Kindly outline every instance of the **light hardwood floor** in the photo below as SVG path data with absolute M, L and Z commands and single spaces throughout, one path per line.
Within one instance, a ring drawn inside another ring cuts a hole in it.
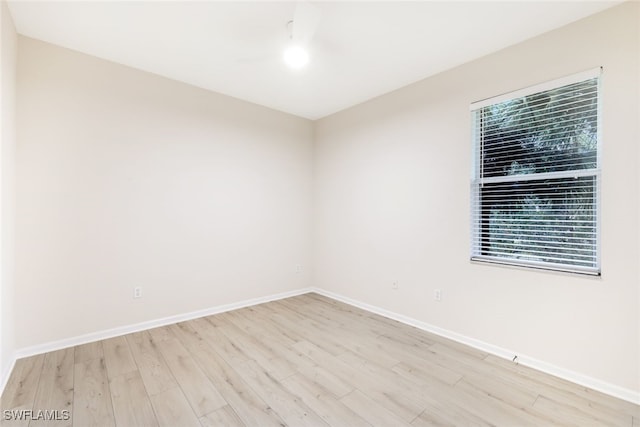
M 1 421 L 2 426 L 204 426 L 467 426 L 591 426 L 600 425 L 640 427 L 640 407 L 513 363 L 451 341 L 316 294 L 295 297 L 18 360 L 0 403 L 3 410 L 69 410 L 70 419 L 57 421 Z

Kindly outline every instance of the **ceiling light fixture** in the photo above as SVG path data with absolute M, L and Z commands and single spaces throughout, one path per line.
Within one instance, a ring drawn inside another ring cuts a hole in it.
M 287 23 L 287 28 L 289 35 L 289 40 L 283 53 L 283 60 L 290 68 L 297 69 L 301 69 L 308 63 L 310 58 L 308 52 L 304 46 L 303 40 L 299 37 L 294 38 L 294 20 L 292 20 Z
M 300 69 L 304 67 L 309 61 L 309 55 L 307 51 L 301 46 L 297 44 L 291 44 L 284 50 L 283 58 L 286 64 L 290 67 L 296 69 Z

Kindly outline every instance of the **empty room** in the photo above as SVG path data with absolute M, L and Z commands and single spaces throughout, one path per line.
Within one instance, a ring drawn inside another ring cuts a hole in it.
M 72 1 L 0 0 L 0 286 L 0 425 L 5 426 L 613 426 L 640 427 L 640 2 L 636 1 Z

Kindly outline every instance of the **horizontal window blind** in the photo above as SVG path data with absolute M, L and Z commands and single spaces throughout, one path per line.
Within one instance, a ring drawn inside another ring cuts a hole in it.
M 519 91 L 516 96 L 501 95 L 495 103 L 485 100 L 472 109 L 474 163 L 471 187 L 472 202 L 471 223 L 471 258 L 475 260 L 600 275 L 599 254 L 599 190 L 600 184 L 599 155 L 599 72 L 588 75 L 581 74 L 574 80 L 566 79 L 541 91 Z

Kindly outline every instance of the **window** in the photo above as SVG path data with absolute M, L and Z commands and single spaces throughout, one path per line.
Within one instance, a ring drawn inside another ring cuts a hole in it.
M 599 244 L 600 131 L 599 118 L 599 82 L 601 69 L 584 73 L 471 104 L 474 157 L 472 178 L 471 247 L 471 260 L 600 275 Z

